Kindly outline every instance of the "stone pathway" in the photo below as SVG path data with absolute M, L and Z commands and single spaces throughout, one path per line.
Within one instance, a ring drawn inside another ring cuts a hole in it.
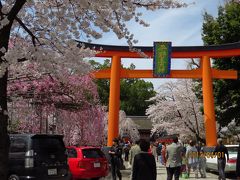
M 167 175 L 166 170 L 164 166 L 159 166 L 158 164 L 157 169 L 157 180 L 165 180 L 167 179 Z M 127 169 L 125 170 L 121 170 L 122 176 L 123 177 L 122 180 L 130 180 L 131 169 Z M 199 178 L 199 180 L 201 179 L 204 180 L 216 180 L 218 179 L 218 175 L 215 173 L 207 173 L 207 178 Z M 191 180 L 196 179 L 193 173 L 191 173 L 189 178 L 187 179 Z M 111 180 L 111 176 L 109 172 L 109 175 L 107 177 L 100 179 L 103 180 Z M 236 180 L 233 178 L 228 177 L 228 178 L 225 179 L 227 180 Z M 179 178 L 182 180 L 184 180 L 184 178 Z M 146 180 L 148 180 L 147 177 Z M 231 174 L 230 176 L 232 176 Z

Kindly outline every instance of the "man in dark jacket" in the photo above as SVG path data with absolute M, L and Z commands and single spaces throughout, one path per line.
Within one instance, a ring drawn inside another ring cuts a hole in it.
M 224 156 L 227 156 L 227 160 L 229 160 L 229 156 L 227 148 L 223 145 L 222 140 L 220 137 L 217 141 L 217 146 L 215 148 L 214 152 L 217 157 L 218 163 L 219 180 L 223 180 L 227 179 L 225 177 L 225 172 L 224 172 L 226 164 L 226 157 Z
M 236 171 L 236 172 L 238 180 L 240 180 L 240 144 L 239 144 L 237 158 Z
M 132 175 L 132 180 L 156 180 L 157 175 L 156 170 L 156 164 L 154 156 L 152 154 L 148 153 L 148 151 L 150 147 L 150 143 L 144 140 L 140 140 L 140 147 L 141 151 L 139 154 L 135 155 L 132 170 L 133 170 Z
M 111 166 L 112 179 L 115 180 L 116 180 L 116 175 L 118 176 L 119 180 L 123 179 L 122 178 L 122 176 L 120 171 L 121 165 L 121 161 L 122 149 L 119 145 L 119 140 L 116 138 L 114 138 L 113 143 L 113 145 L 109 151 Z

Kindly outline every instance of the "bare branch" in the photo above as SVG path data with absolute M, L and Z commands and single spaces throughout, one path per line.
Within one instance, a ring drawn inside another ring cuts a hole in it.
M 197 62 L 193 59 L 191 59 L 192 66 L 193 65 L 194 65 L 199 68 L 200 68 L 200 66 L 198 62 Z
M 199 62 L 195 61 L 196 60 L 192 58 L 190 63 L 189 61 L 188 63 L 188 67 L 187 65 L 188 69 L 194 69 L 193 66 L 197 66 L 195 67 L 200 68 L 201 66 Z

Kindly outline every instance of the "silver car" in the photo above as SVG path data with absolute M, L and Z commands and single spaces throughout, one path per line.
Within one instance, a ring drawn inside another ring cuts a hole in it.
M 238 145 L 224 145 L 227 147 L 229 155 L 229 159 L 226 163 L 225 172 L 236 172 L 236 163 L 237 159 Z M 212 170 L 217 172 L 218 171 L 217 158 L 218 157 L 211 156 L 212 152 L 214 151 L 214 147 L 210 148 L 207 148 L 207 152 L 211 153 L 209 157 L 206 156 L 206 166 L 207 170 Z

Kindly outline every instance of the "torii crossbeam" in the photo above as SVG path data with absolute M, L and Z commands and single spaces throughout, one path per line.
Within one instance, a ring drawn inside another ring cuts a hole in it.
M 204 108 L 204 118 L 206 137 L 206 142 L 207 146 L 215 146 L 217 137 L 216 128 L 216 123 L 214 105 L 213 89 L 212 80 L 215 79 L 238 79 L 238 72 L 234 70 L 219 70 L 211 68 L 210 58 L 218 58 L 240 56 L 240 43 L 233 43 L 231 44 L 209 46 L 192 46 L 172 47 L 172 58 L 200 58 L 200 68 L 193 70 L 171 70 L 169 76 L 164 78 L 183 78 L 202 79 L 203 102 Z M 111 68 L 92 72 L 95 78 L 103 79 L 104 78 L 110 79 L 109 113 L 108 128 L 108 146 L 111 146 L 113 138 L 118 137 L 119 133 L 119 119 L 120 97 L 120 78 L 153 78 L 153 70 L 129 70 L 121 68 L 121 58 L 143 58 L 138 52 L 130 52 L 128 46 L 111 46 L 105 45 L 84 43 L 85 47 L 93 48 L 96 50 L 102 50 L 95 57 L 108 57 L 112 58 L 111 64 Z M 149 58 L 153 58 L 153 47 L 135 47 L 145 53 Z M 83 42 L 79 42 L 79 46 L 81 46 Z

